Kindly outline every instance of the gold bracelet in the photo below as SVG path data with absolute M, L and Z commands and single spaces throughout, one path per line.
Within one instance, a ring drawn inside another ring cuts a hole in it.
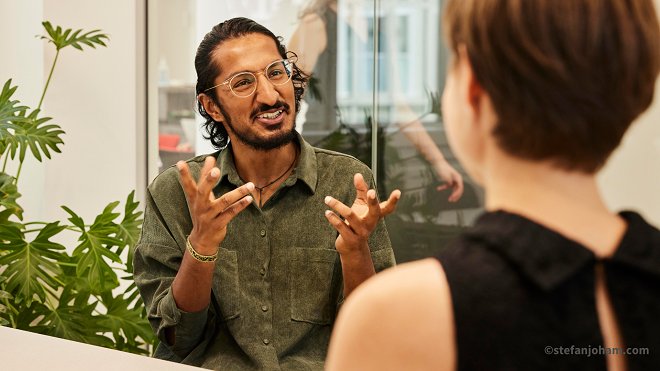
M 216 261 L 218 256 L 218 252 L 216 250 L 216 253 L 212 255 L 203 255 L 198 253 L 193 247 L 189 240 L 189 237 L 187 237 L 186 242 L 186 246 L 188 251 L 192 257 L 198 261 L 203 262 L 214 262 Z

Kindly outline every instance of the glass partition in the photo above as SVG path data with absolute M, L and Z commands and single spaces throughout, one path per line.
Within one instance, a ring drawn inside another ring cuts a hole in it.
M 157 107 L 150 107 L 150 112 L 157 112 L 150 125 L 158 132 L 151 138 L 158 141 L 158 162 L 151 165 L 154 174 L 182 159 L 214 151 L 200 133 L 201 118 L 195 114 L 195 74 L 193 65 L 196 48 L 203 36 L 217 23 L 236 16 L 252 18 L 282 37 L 287 48 L 298 54 L 298 64 L 311 78 L 295 127 L 312 144 L 352 155 L 374 168 L 380 196 L 384 197 L 397 188 L 402 190 L 403 196 L 397 212 L 386 219 L 398 262 L 414 260 L 432 255 L 473 220 L 481 210 L 482 193 L 466 175 L 449 149 L 444 133 L 440 105 L 447 54 L 442 43 L 440 18 L 442 3 L 437 0 L 259 0 L 247 2 L 224 0 L 169 0 L 149 2 L 151 91 L 157 91 Z M 444 179 L 462 178 L 464 190 L 457 202 L 448 202 L 452 189 L 438 190 Z

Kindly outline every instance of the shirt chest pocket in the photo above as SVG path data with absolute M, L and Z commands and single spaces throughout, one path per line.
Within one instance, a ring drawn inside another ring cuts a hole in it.
M 290 253 L 288 279 L 291 319 L 295 321 L 300 321 L 323 325 L 331 324 L 335 315 L 341 282 L 341 273 L 339 269 L 339 256 L 336 250 L 315 248 L 291 248 Z
M 213 285 L 213 294 L 220 308 L 220 319 L 227 320 L 235 318 L 240 315 L 240 293 L 237 252 L 220 247 L 218 251 L 218 257 L 216 264 Z

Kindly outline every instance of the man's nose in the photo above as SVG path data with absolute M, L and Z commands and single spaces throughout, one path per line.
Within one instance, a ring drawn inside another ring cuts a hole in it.
M 265 75 L 261 74 L 257 74 L 258 83 L 255 94 L 258 102 L 266 104 L 272 106 L 277 102 L 279 94 L 274 85 L 267 79 Z

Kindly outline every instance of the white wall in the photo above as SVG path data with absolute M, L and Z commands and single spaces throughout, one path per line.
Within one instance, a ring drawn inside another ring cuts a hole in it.
M 650 108 L 632 125 L 619 148 L 613 155 L 607 165 L 599 175 L 599 184 L 608 206 L 615 210 L 630 209 L 637 211 L 644 216 L 653 224 L 660 227 L 660 79 L 656 83 L 655 99 Z M 656 9 L 660 17 L 660 0 L 654 0 Z
M 66 132 L 64 151 L 47 167 L 46 180 L 48 186 L 44 191 L 49 202 L 46 207 L 46 215 L 62 215 L 58 206 L 64 202 L 74 210 L 79 210 L 88 217 L 96 215 L 110 201 L 123 200 L 130 191 L 136 188 L 136 101 L 137 97 L 136 86 L 138 75 L 136 68 L 136 29 L 135 24 L 136 6 L 134 1 L 44 0 L 44 17 L 53 23 L 73 28 L 82 28 L 86 30 L 101 29 L 110 36 L 108 47 L 87 50 L 82 53 L 72 48 L 63 50 L 45 104 L 48 114 L 54 116 Z M 53 56 L 53 48 L 45 48 L 46 62 Z
M 2 45 L 18 52 L 0 57 L 2 76 L 16 76 L 20 91 L 26 103 L 36 107 L 41 86 L 46 78 L 55 54 L 53 46 L 33 36 L 42 33 L 41 20 L 48 20 L 65 28 L 100 29 L 110 35 L 109 48 L 86 49 L 83 53 L 71 47 L 62 50 L 42 108 L 43 113 L 54 118 L 52 122 L 61 126 L 66 133 L 61 154 L 35 168 L 24 169 L 18 186 L 23 197 L 18 201 L 24 205 L 29 220 L 64 220 L 67 215 L 59 205 L 68 205 L 90 224 L 106 204 L 115 200 L 123 201 L 130 191 L 142 186 L 138 177 L 140 152 L 145 147 L 138 142 L 139 113 L 144 112 L 144 93 L 138 94 L 138 88 L 143 85 L 143 72 L 136 67 L 141 53 L 137 27 L 140 1 L 130 0 L 109 1 L 95 0 L 37 0 L 23 1 L 1 0 L 0 13 L 7 14 L 0 23 L 3 33 Z
M 598 177 L 602 192 L 608 206 L 615 210 L 631 209 L 640 213 L 656 226 L 660 226 L 660 80 L 657 81 L 654 103 L 632 126 L 624 138 L 622 143 Z
M 28 0 L 24 1 L 0 0 L 0 14 L 5 15 L 0 23 L 0 34 L 4 36 L 0 40 L 0 47 L 4 50 L 9 50 L 13 53 L 5 53 L 0 59 L 0 84 L 11 78 L 13 86 L 19 86 L 12 98 L 20 100 L 22 104 L 35 108 L 38 104 L 45 79 L 42 75 L 43 65 L 43 51 L 42 42 L 36 39 L 33 35 L 42 34 L 43 9 L 42 0 Z M 44 211 L 44 198 L 42 193 L 45 186 L 45 167 L 30 156 L 23 166 L 18 190 L 24 195 L 17 201 L 25 208 L 24 218 L 30 218 L 35 217 L 40 218 Z M 10 163 L 7 169 L 8 174 L 16 175 L 17 168 L 16 163 Z

